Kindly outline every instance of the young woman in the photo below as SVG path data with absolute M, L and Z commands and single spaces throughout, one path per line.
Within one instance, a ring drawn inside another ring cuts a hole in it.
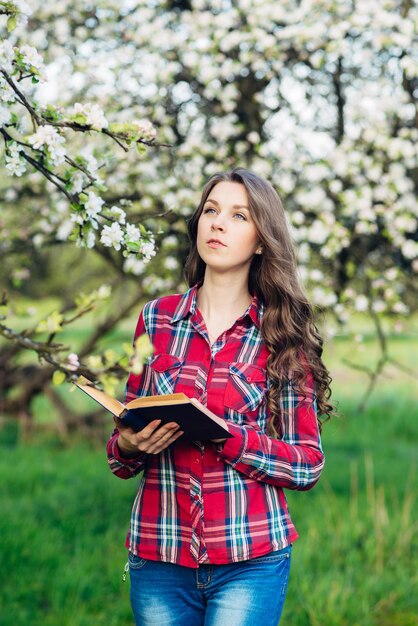
M 287 590 L 292 544 L 298 536 L 290 518 L 283 489 L 308 490 L 318 481 L 324 462 L 319 433 L 318 415 L 330 415 L 330 377 L 321 360 L 322 342 L 314 323 L 311 307 L 298 281 L 296 260 L 280 198 L 269 183 L 243 168 L 212 176 L 203 190 L 201 202 L 189 222 L 191 247 L 185 271 L 190 288 L 186 293 L 159 298 L 145 305 L 139 317 L 135 337 L 147 332 L 155 350 L 140 376 L 130 374 L 127 385 L 127 401 L 139 396 L 182 392 L 199 400 L 224 420 L 233 437 L 226 440 L 186 442 L 175 422 L 160 427 L 157 419 L 137 434 L 119 423 L 107 445 L 111 471 L 125 479 L 141 474 L 127 541 L 131 587 L 131 601 L 137 626 L 172 626 L 184 623 L 194 626 L 278 626 Z

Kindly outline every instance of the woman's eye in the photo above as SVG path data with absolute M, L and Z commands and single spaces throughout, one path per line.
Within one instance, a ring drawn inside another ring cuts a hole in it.
M 203 212 L 206 214 L 207 213 L 213 211 L 211 212 L 215 212 L 215 209 L 211 207 L 206 207 L 208 208 L 205 208 Z
M 235 214 L 235 217 L 239 217 L 241 219 L 245 221 L 247 221 L 247 220 L 246 216 L 240 213 Z

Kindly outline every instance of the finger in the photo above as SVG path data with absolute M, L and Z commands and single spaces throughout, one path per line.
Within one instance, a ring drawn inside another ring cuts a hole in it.
M 178 432 L 179 428 L 177 424 L 173 424 L 170 428 L 162 427 L 147 440 L 140 444 L 139 445 L 140 449 L 149 453 L 154 454 L 167 447 L 170 443 L 174 435 Z
M 178 431 L 168 439 L 161 440 L 155 444 L 151 445 L 149 453 L 152 454 L 157 454 L 161 452 L 165 449 L 167 448 L 184 434 L 184 431 Z
M 161 420 L 152 420 L 148 425 L 143 428 L 137 433 L 139 441 L 140 440 L 147 439 L 152 436 L 152 435 L 159 426 L 161 424 Z
M 139 450 L 153 454 L 155 453 L 155 447 L 159 445 L 159 441 L 163 443 L 172 436 L 173 432 L 178 430 L 177 424 L 170 427 L 164 426 L 153 432 L 150 436 L 145 438 L 141 435 L 142 431 L 138 435 L 136 440 L 136 444 Z
M 148 452 L 154 454 L 156 449 L 161 446 L 165 445 L 166 441 L 168 441 L 179 428 L 177 424 L 173 424 L 171 427 L 165 426 L 160 428 L 156 431 L 148 438 L 144 440 L 144 439 L 138 442 L 139 448 L 143 451 Z
M 180 427 L 175 422 L 171 422 L 160 426 L 154 427 L 153 430 L 147 428 L 142 430 L 138 433 L 140 441 L 149 440 L 153 442 L 158 440 L 162 437 L 172 432 Z M 161 420 L 158 421 L 161 423 Z

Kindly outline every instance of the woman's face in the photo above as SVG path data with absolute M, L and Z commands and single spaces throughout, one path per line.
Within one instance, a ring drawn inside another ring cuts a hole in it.
M 197 243 L 197 251 L 207 267 L 219 272 L 234 271 L 242 271 L 248 274 L 252 258 L 260 244 L 256 227 L 249 210 L 247 193 L 243 183 L 222 181 L 214 186 L 209 194 L 198 222 Z

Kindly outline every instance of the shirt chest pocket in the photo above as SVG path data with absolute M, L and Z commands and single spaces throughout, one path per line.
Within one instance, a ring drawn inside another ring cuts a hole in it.
M 152 374 L 151 379 L 152 395 L 160 395 L 175 393 L 175 388 L 183 362 L 179 357 L 170 354 L 160 353 L 151 357 L 149 364 Z
M 258 366 L 241 362 L 232 362 L 229 367 L 229 372 L 228 379 L 225 390 L 225 406 L 240 413 L 256 411 L 265 397 L 267 385 L 266 378 L 266 370 Z

